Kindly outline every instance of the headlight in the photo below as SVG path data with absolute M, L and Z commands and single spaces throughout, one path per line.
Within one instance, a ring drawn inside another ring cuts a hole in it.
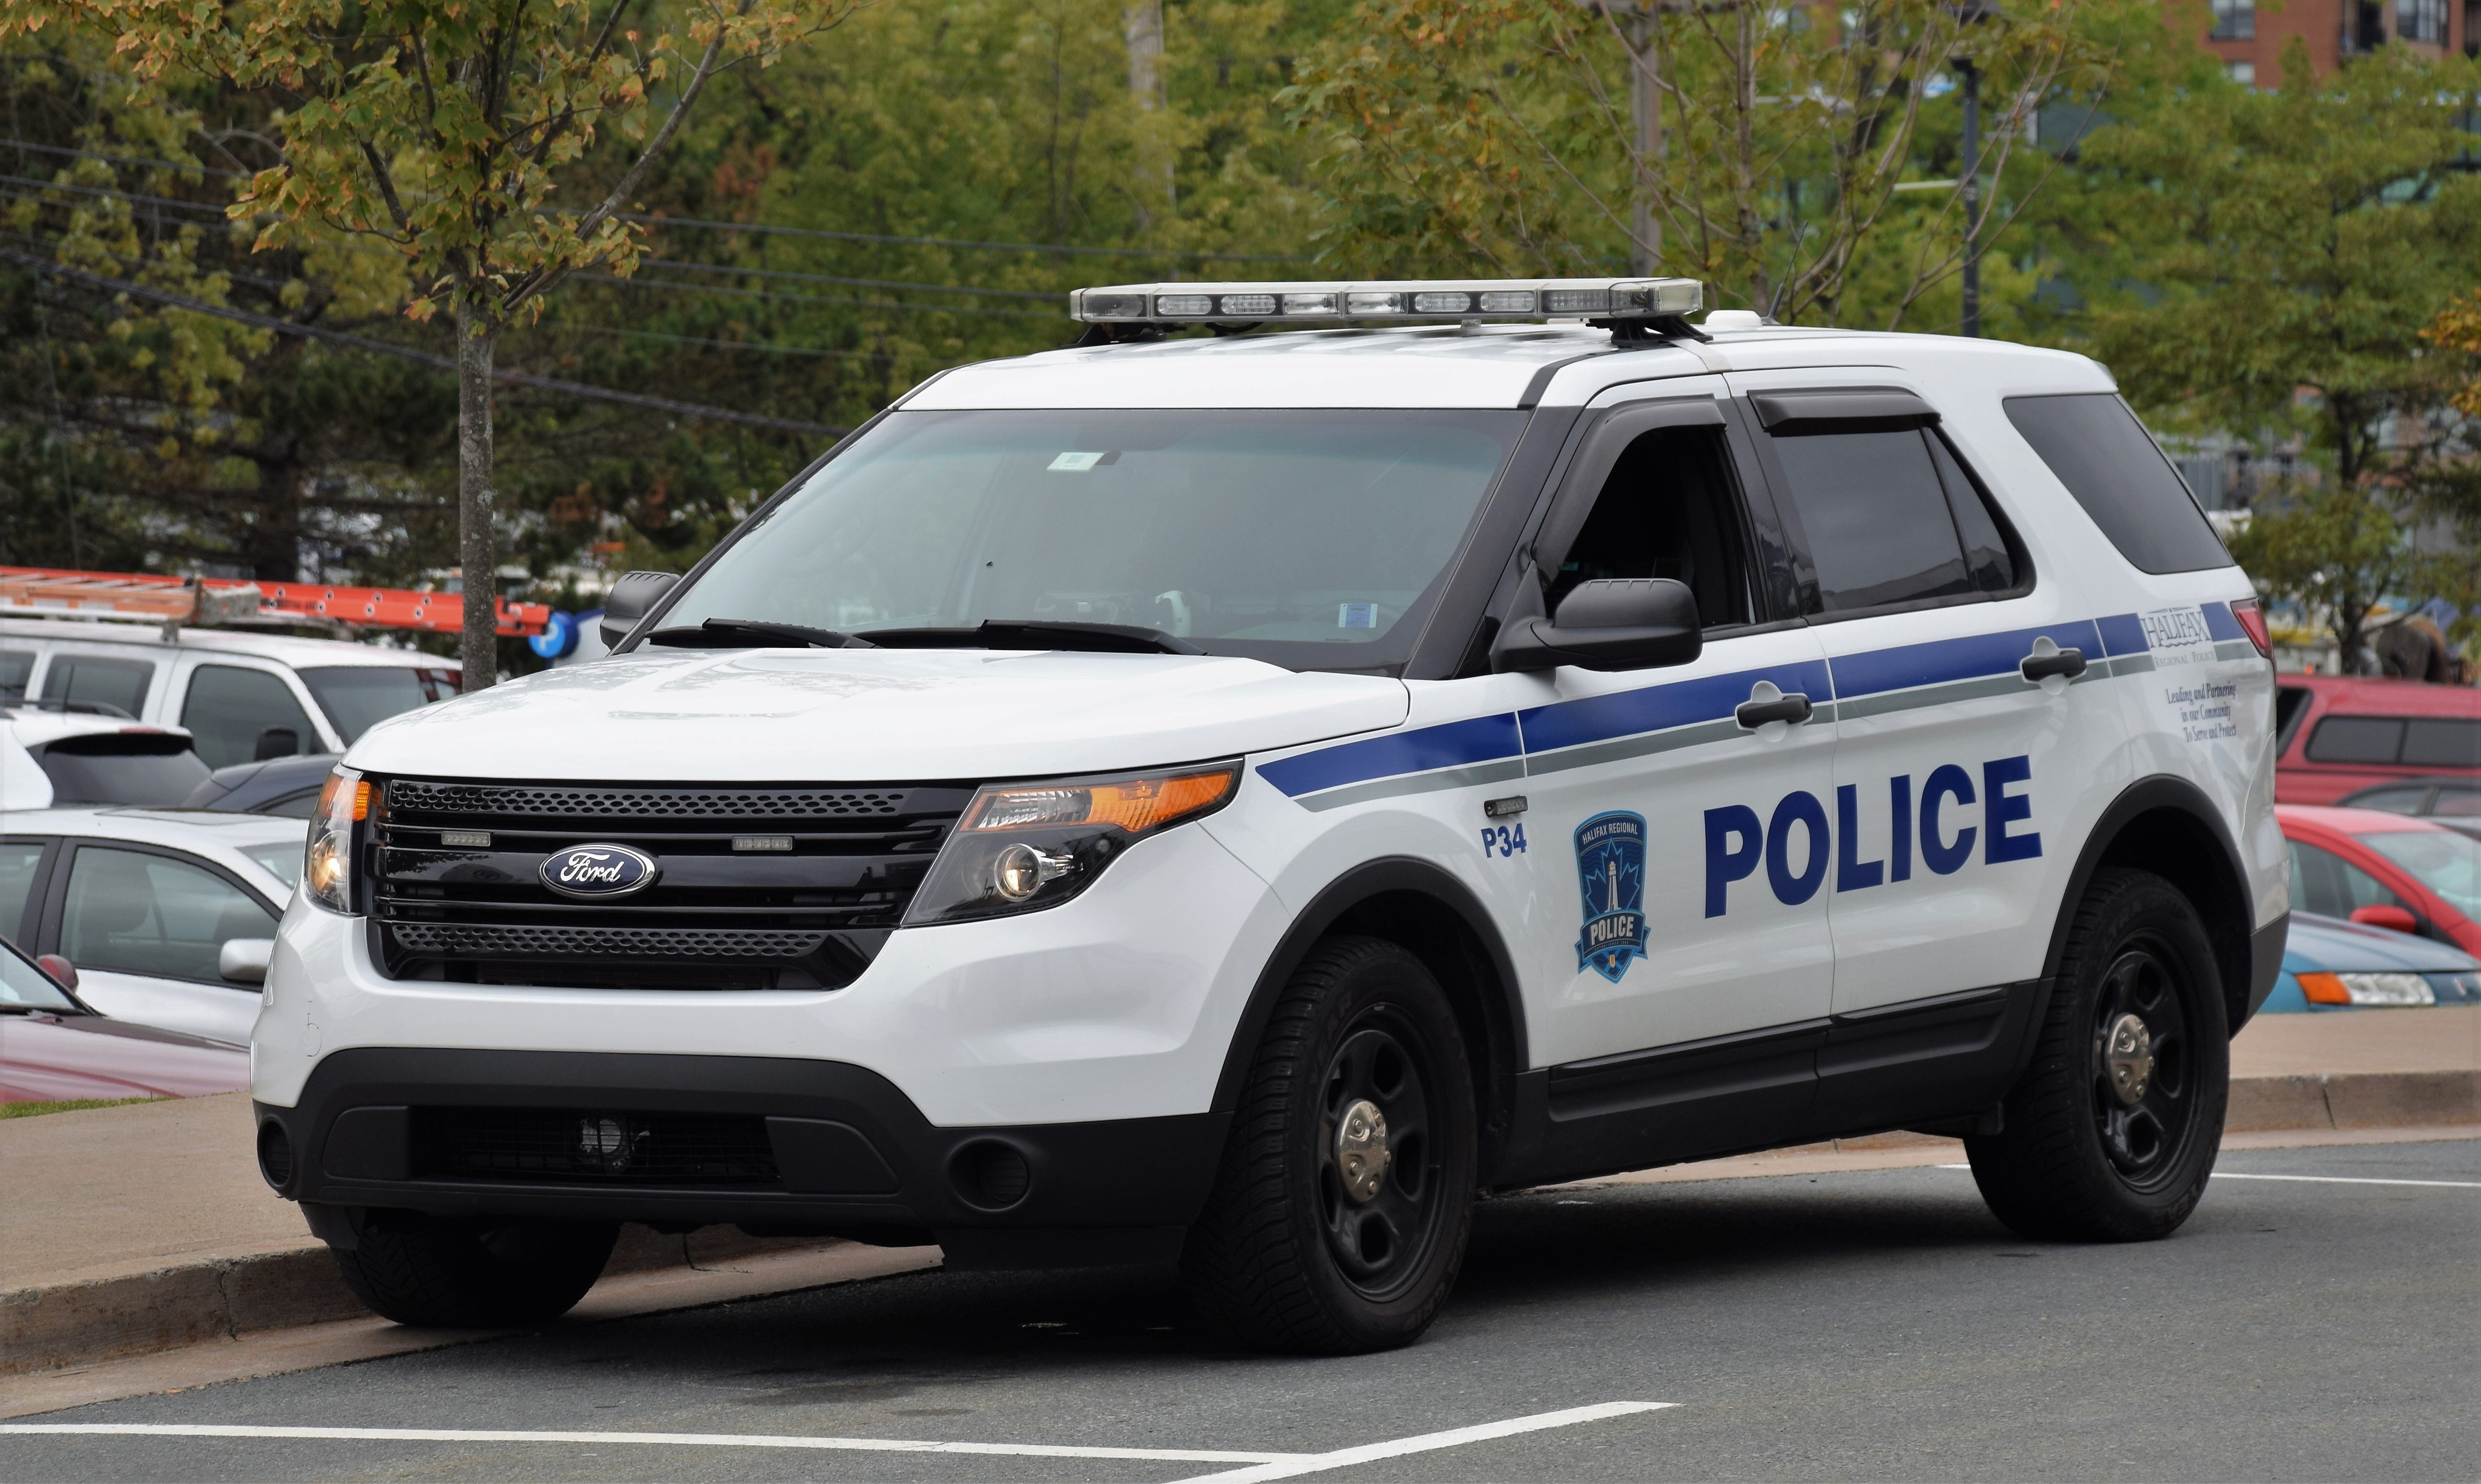
M 906 913 L 904 925 L 920 925 L 1042 909 L 1065 901 L 1085 888 L 1118 854 L 1141 838 L 1212 812 L 1229 800 L 1241 768 L 1238 761 L 1096 779 L 983 786 L 965 810 Z
M 340 767 L 331 773 L 323 788 L 307 838 L 302 885 L 309 899 L 334 912 L 349 914 L 353 911 L 353 862 L 356 825 L 369 815 L 372 788 L 356 771 Z

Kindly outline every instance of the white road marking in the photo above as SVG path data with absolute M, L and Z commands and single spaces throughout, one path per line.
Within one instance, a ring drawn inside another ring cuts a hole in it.
M 2210 1177 L 2214 1180 L 2251 1180 L 2354 1185 L 2481 1189 L 2481 1182 L 2349 1177 L 2331 1177 L 2300 1175 L 2218 1171 Z M 1946 1170 L 1971 1170 L 1971 1164 L 1958 1163 L 1936 1166 Z
M 1229 1471 L 1198 1476 L 1179 1484 L 1252 1484 L 1355 1466 L 1363 1463 L 1677 1406 L 1677 1402 L 1613 1401 L 1353 1447 L 1320 1454 L 1301 1455 Z
M 1671 1407 L 1676 1403 L 1614 1401 L 1317 1454 L 974 1443 L 837 1437 L 607 1431 L 557 1431 L 127 1423 L 0 1423 L 0 1435 L 118 1436 L 464 1443 L 657 1445 L 697 1446 L 955 1454 L 1235 1464 L 1249 1466 L 1183 1483 L 1249 1484 L 1350 1467 L 1362 1463 Z
M 843 1437 L 608 1431 L 556 1431 L 120 1423 L 0 1423 L 0 1435 L 76 1435 L 471 1443 L 658 1445 L 696 1446 L 928 1453 L 1276 1465 L 1323 1456 L 1288 1453 L 973 1443 Z

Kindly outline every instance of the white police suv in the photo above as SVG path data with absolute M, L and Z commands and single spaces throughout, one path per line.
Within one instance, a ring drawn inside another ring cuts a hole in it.
M 835 447 L 683 578 L 636 573 L 612 594 L 614 657 L 405 715 L 364 736 L 328 785 L 255 1029 L 259 1158 L 377 1312 L 409 1322 L 496 1326 L 560 1313 L 593 1281 L 621 1220 L 941 1244 L 955 1268 L 1178 1261 L 1205 1313 L 1255 1343 L 1350 1351 L 1416 1337 L 1450 1292 L 1476 1193 L 1834 1136 L 1908 1128 L 1961 1134 L 1990 1207 L 2025 1234 L 2102 1240 L 2165 1236 L 2190 1212 L 2212 1166 L 2227 1098 L 2227 1044 L 2276 976 L 2287 912 L 2285 846 L 2271 816 L 2273 671 L 2250 586 L 2102 368 L 2077 356 L 1976 341 L 1785 328 L 1727 311 L 1689 327 L 1698 286 L 1675 279 L 1157 285 L 1083 290 L 1077 347 L 939 375 Z

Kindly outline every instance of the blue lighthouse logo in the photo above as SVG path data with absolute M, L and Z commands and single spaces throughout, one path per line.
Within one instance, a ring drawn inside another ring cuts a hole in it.
M 1580 970 L 1590 968 L 1614 983 L 1620 980 L 1634 958 L 1645 950 L 1647 930 L 1643 910 L 1646 836 L 1645 819 L 1632 812 L 1609 812 L 1590 818 L 1577 828 L 1574 839 L 1579 871 L 1583 922 L 1578 945 Z

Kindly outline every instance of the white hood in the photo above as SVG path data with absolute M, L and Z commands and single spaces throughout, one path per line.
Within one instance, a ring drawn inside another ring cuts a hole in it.
M 1388 678 L 1293 671 L 1240 658 L 979 650 L 645 650 L 522 679 L 381 722 L 349 751 L 347 765 L 361 769 L 445 777 L 618 781 L 846 782 L 963 780 L 1095 772 L 1236 755 L 1399 725 L 1408 712 L 1407 689 Z

